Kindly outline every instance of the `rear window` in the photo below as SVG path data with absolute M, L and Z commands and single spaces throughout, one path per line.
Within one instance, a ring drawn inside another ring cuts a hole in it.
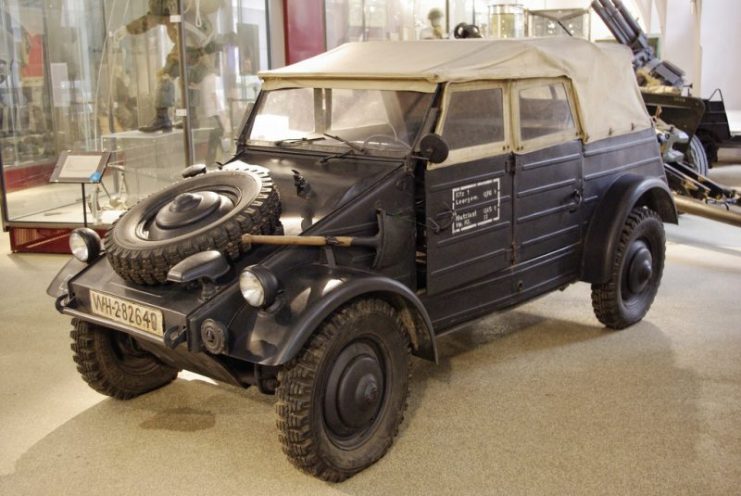
M 575 128 L 574 122 L 566 91 L 563 83 L 550 83 L 526 88 L 519 90 L 520 134 L 522 140 L 527 140 L 558 133 Z

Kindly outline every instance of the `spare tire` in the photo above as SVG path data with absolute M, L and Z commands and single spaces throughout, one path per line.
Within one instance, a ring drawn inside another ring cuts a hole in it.
M 258 166 L 247 166 L 238 170 L 216 171 L 178 182 L 139 202 L 116 221 L 105 237 L 105 245 L 108 261 L 118 275 L 130 282 L 153 285 L 165 283 L 169 269 L 192 254 L 207 250 L 218 250 L 231 260 L 238 258 L 245 248 L 240 238 L 244 234 L 272 234 L 280 224 L 280 204 L 278 192 L 266 169 Z

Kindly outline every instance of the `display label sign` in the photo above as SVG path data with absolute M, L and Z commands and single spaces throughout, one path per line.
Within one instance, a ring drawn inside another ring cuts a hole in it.
M 500 179 L 496 178 L 457 187 L 452 190 L 452 206 L 453 214 L 452 233 L 454 234 L 468 231 L 491 224 L 500 219 L 500 200 L 501 194 Z
M 60 155 L 49 182 L 70 183 L 99 183 L 110 157 L 110 152 L 75 152 L 65 151 Z

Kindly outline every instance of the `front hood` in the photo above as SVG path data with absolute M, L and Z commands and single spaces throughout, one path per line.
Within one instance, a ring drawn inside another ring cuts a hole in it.
M 399 167 L 403 162 L 403 158 L 383 159 L 347 156 L 343 158 L 334 158 L 323 164 L 320 159 L 327 155 L 298 151 L 293 152 L 277 149 L 273 151 L 260 151 L 250 150 L 241 154 L 237 159 L 252 165 L 257 165 L 267 168 L 278 188 L 282 207 L 281 220 L 285 234 L 296 235 L 311 229 L 328 214 L 346 205 L 363 192 Z M 298 176 L 304 179 L 308 186 L 300 190 L 295 184 Z

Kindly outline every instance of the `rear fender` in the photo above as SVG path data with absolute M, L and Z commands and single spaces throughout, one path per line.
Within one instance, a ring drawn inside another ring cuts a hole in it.
M 322 322 L 347 303 L 360 298 L 371 297 L 384 300 L 396 308 L 409 335 L 414 355 L 437 362 L 437 353 L 432 324 L 425 308 L 415 293 L 398 281 L 379 275 L 347 268 L 332 268 L 322 265 L 308 265 L 293 271 L 286 277 L 278 277 L 286 282 L 278 310 L 260 310 L 256 315 L 252 312 L 240 312 L 245 322 L 238 316 L 230 325 L 231 330 L 250 329 L 243 340 L 248 355 L 239 357 L 261 365 L 278 366 L 287 363 L 298 354 Z
M 621 231 L 632 209 L 639 206 L 645 206 L 657 212 L 664 222 L 676 224 L 678 220 L 676 209 L 671 193 L 666 183 L 659 178 L 642 176 L 634 174 L 624 174 L 613 183 L 601 200 L 590 220 L 586 236 L 581 268 L 581 281 L 598 284 L 605 283 L 609 278 L 613 254 L 619 241 Z

